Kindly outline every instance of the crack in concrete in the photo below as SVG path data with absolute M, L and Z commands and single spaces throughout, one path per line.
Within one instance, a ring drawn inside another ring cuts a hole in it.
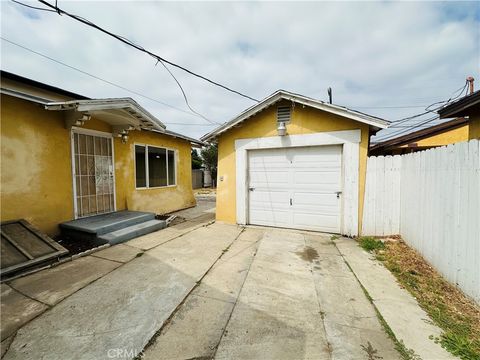
M 185 304 L 187 300 L 194 291 L 194 290 L 198 288 L 205 277 L 213 268 L 219 261 L 222 257 L 245 230 L 245 227 L 242 227 L 240 232 L 230 244 L 226 247 L 212 264 L 207 270 L 200 278 L 177 306 L 172 312 L 168 318 L 164 321 L 162 325 L 150 339 L 144 347 L 140 352 L 138 356 L 133 359 L 138 360 L 142 358 L 146 350 L 155 343 L 156 339 L 159 337 L 172 321 L 175 316 L 178 312 Z

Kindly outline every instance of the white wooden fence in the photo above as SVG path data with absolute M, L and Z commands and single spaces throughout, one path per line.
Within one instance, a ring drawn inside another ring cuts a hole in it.
M 480 143 L 477 139 L 472 141 L 400 156 L 372 157 L 368 158 L 364 213 L 362 231 L 362 235 L 385 235 L 400 234 L 404 240 L 418 251 L 446 278 L 480 303 Z

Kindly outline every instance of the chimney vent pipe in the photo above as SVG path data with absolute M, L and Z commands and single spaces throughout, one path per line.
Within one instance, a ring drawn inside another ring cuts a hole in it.
M 468 78 L 466 79 L 469 84 L 469 94 L 472 94 L 474 91 L 474 78 L 472 76 L 468 76 L 470 77 L 466 77 Z

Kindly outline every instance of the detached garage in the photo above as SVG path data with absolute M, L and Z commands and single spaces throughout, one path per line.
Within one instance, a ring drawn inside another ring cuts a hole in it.
M 217 220 L 229 223 L 260 225 L 337 233 L 352 236 L 358 235 L 361 224 L 367 155 L 370 136 L 380 129 L 388 127 L 387 121 L 345 108 L 284 91 L 278 91 L 203 137 L 203 141 L 218 142 Z

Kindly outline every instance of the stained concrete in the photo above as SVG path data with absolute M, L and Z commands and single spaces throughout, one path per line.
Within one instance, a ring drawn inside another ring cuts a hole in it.
M 14 280 L 9 283 L 13 288 L 30 297 L 48 305 L 54 305 L 63 299 L 69 296 L 93 281 L 103 276 L 118 267 L 120 263 L 91 256 L 86 256 L 36 273 L 31 275 Z
M 123 244 L 117 244 L 119 245 L 112 246 L 100 251 L 93 253 L 92 256 L 118 262 L 125 263 L 130 261 L 136 257 L 142 255 L 143 251 L 134 248 Z
M 357 245 L 354 240 L 342 238 L 335 242 L 337 247 L 373 300 L 373 302 L 397 338 L 404 343 L 407 348 L 412 350 L 423 359 L 454 359 L 456 358 L 429 338 L 441 335 L 441 330 L 432 324 L 428 316 L 419 306 L 413 297 L 404 289 L 400 288 L 395 278 L 385 267 Z
M 127 350 L 133 356 L 137 355 L 199 280 L 237 236 L 242 230 L 235 226 L 227 227 L 215 224 L 205 228 L 198 229 L 199 234 L 189 234 L 162 245 L 133 260 L 72 295 L 43 315 L 19 330 L 4 359 L 26 359 L 37 358 L 62 359 L 66 357 L 78 359 L 96 359 L 109 358 L 109 351 Z
M 305 248 L 304 235 L 288 232 L 269 230 L 263 236 L 232 315 L 216 354 L 216 359 L 329 359 L 330 355 L 318 304 L 309 262 L 295 254 Z
M 222 256 L 215 265 L 202 280 L 198 287 L 194 290 L 151 346 L 146 349 L 143 359 L 159 360 L 164 359 L 185 359 L 210 358 L 214 355 L 216 347 L 220 340 L 233 308 L 234 304 L 248 271 L 249 266 L 256 250 L 257 243 L 251 241 L 252 235 L 258 232 L 246 230 L 239 237 Z
M 22 326 L 48 309 L 48 306 L 27 297 L 16 291 L 6 284 L 1 284 L 1 328 L 2 352 L 10 341 L 7 338 L 13 334 Z

